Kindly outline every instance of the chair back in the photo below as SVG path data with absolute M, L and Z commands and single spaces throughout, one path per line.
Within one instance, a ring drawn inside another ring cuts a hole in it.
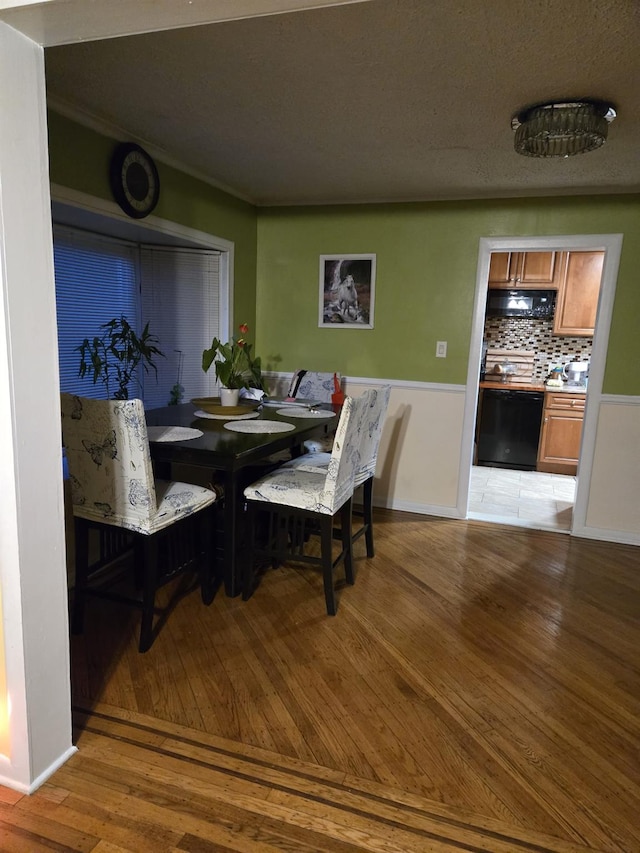
M 334 373 L 315 372 L 303 370 L 299 370 L 294 373 L 292 381 L 289 389 L 288 396 L 297 398 L 317 400 L 321 402 L 331 403 L 334 390 Z M 341 376 L 337 372 L 335 375 L 340 382 Z
M 63 393 L 61 399 L 63 441 L 69 468 L 74 515 L 112 525 L 142 532 L 148 531 L 157 509 L 157 502 L 143 404 L 139 399 L 120 401 L 85 398 Z
M 336 431 L 332 451 L 327 470 L 322 504 L 331 511 L 337 511 L 353 492 L 355 477 L 360 467 L 362 434 L 365 428 L 367 414 L 371 406 L 373 388 L 356 398 L 346 397 Z
M 355 486 L 360 485 L 375 474 L 379 447 L 386 414 L 390 398 L 391 386 L 385 386 L 381 388 L 371 389 L 371 395 L 369 399 L 369 407 L 365 414 L 365 422 L 362 432 L 360 450 L 360 464 L 355 479 Z

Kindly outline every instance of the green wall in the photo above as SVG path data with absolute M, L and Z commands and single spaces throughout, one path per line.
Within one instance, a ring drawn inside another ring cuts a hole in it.
M 235 246 L 234 311 L 235 323 L 246 321 L 255 332 L 256 349 L 267 369 L 289 372 L 301 367 L 319 370 L 337 370 L 345 375 L 465 384 L 480 237 L 499 237 L 622 233 L 624 237 L 604 385 L 606 393 L 640 395 L 637 347 L 640 311 L 640 196 L 632 195 L 402 204 L 279 208 L 257 208 L 159 162 L 161 193 L 155 215 L 232 241 Z M 318 329 L 319 259 L 320 254 L 376 253 L 375 329 Z M 109 200 L 108 165 L 115 141 L 51 111 L 48 118 L 51 182 Z M 435 359 L 436 340 L 448 340 L 448 358 Z
M 199 180 L 157 161 L 161 189 L 159 202 L 152 215 L 232 241 L 235 245 L 234 312 L 235 323 L 247 322 L 253 334 L 255 329 L 257 216 L 255 207 Z M 51 182 L 104 199 L 112 200 L 108 179 L 110 158 L 117 141 L 87 128 L 50 110 L 48 121 Z
M 640 395 L 640 361 L 636 347 L 640 329 L 640 195 L 610 196 L 321 207 L 272 208 L 259 210 L 258 235 L 258 331 L 257 348 L 268 368 L 287 372 L 300 368 L 340 372 L 344 375 L 461 384 L 466 382 L 479 244 L 481 237 L 540 236 L 623 233 L 623 244 L 604 384 L 605 393 Z M 375 329 L 318 328 L 319 255 L 334 254 L 376 253 Z M 448 341 L 448 358 L 435 358 L 437 340 Z

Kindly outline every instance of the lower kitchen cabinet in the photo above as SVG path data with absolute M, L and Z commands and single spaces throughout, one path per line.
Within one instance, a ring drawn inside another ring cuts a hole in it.
M 542 472 L 575 475 L 577 471 L 585 404 L 585 393 L 555 392 L 546 391 L 545 396 L 541 433 L 536 470 Z

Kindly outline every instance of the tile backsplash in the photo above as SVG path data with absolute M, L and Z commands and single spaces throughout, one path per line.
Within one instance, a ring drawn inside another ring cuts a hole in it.
M 513 318 L 491 317 L 485 320 L 484 339 L 488 347 L 509 350 L 532 350 L 536 353 L 534 361 L 533 382 L 542 382 L 547 378 L 549 364 L 565 364 L 572 361 L 589 361 L 592 353 L 592 338 L 552 336 L 553 319 Z

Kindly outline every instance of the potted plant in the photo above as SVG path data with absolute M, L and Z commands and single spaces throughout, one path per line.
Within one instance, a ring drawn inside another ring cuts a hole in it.
M 151 367 L 157 373 L 157 369 L 153 361 L 155 356 L 165 357 L 156 345 L 159 341 L 149 330 L 148 322 L 139 337 L 124 315 L 100 326 L 102 334 L 91 339 L 87 338 L 75 349 L 80 352 L 79 376 L 83 378 L 87 373 L 91 373 L 95 385 L 100 379 L 106 387 L 107 398 L 111 398 L 111 387 L 118 386 L 113 395 L 113 399 L 124 400 L 129 399 L 129 385 L 132 379 L 138 379 L 137 372 L 140 364 L 147 373 Z
M 240 388 L 263 388 L 261 372 L 261 361 L 259 357 L 251 357 L 252 345 L 246 342 L 244 337 L 233 337 L 231 341 L 224 343 L 214 337 L 210 348 L 204 350 L 202 356 L 202 368 L 206 373 L 214 363 L 217 380 L 221 386 L 220 391 L 221 403 L 224 407 L 237 405 Z M 247 324 L 243 323 L 238 326 L 241 335 L 247 334 L 249 328 Z

